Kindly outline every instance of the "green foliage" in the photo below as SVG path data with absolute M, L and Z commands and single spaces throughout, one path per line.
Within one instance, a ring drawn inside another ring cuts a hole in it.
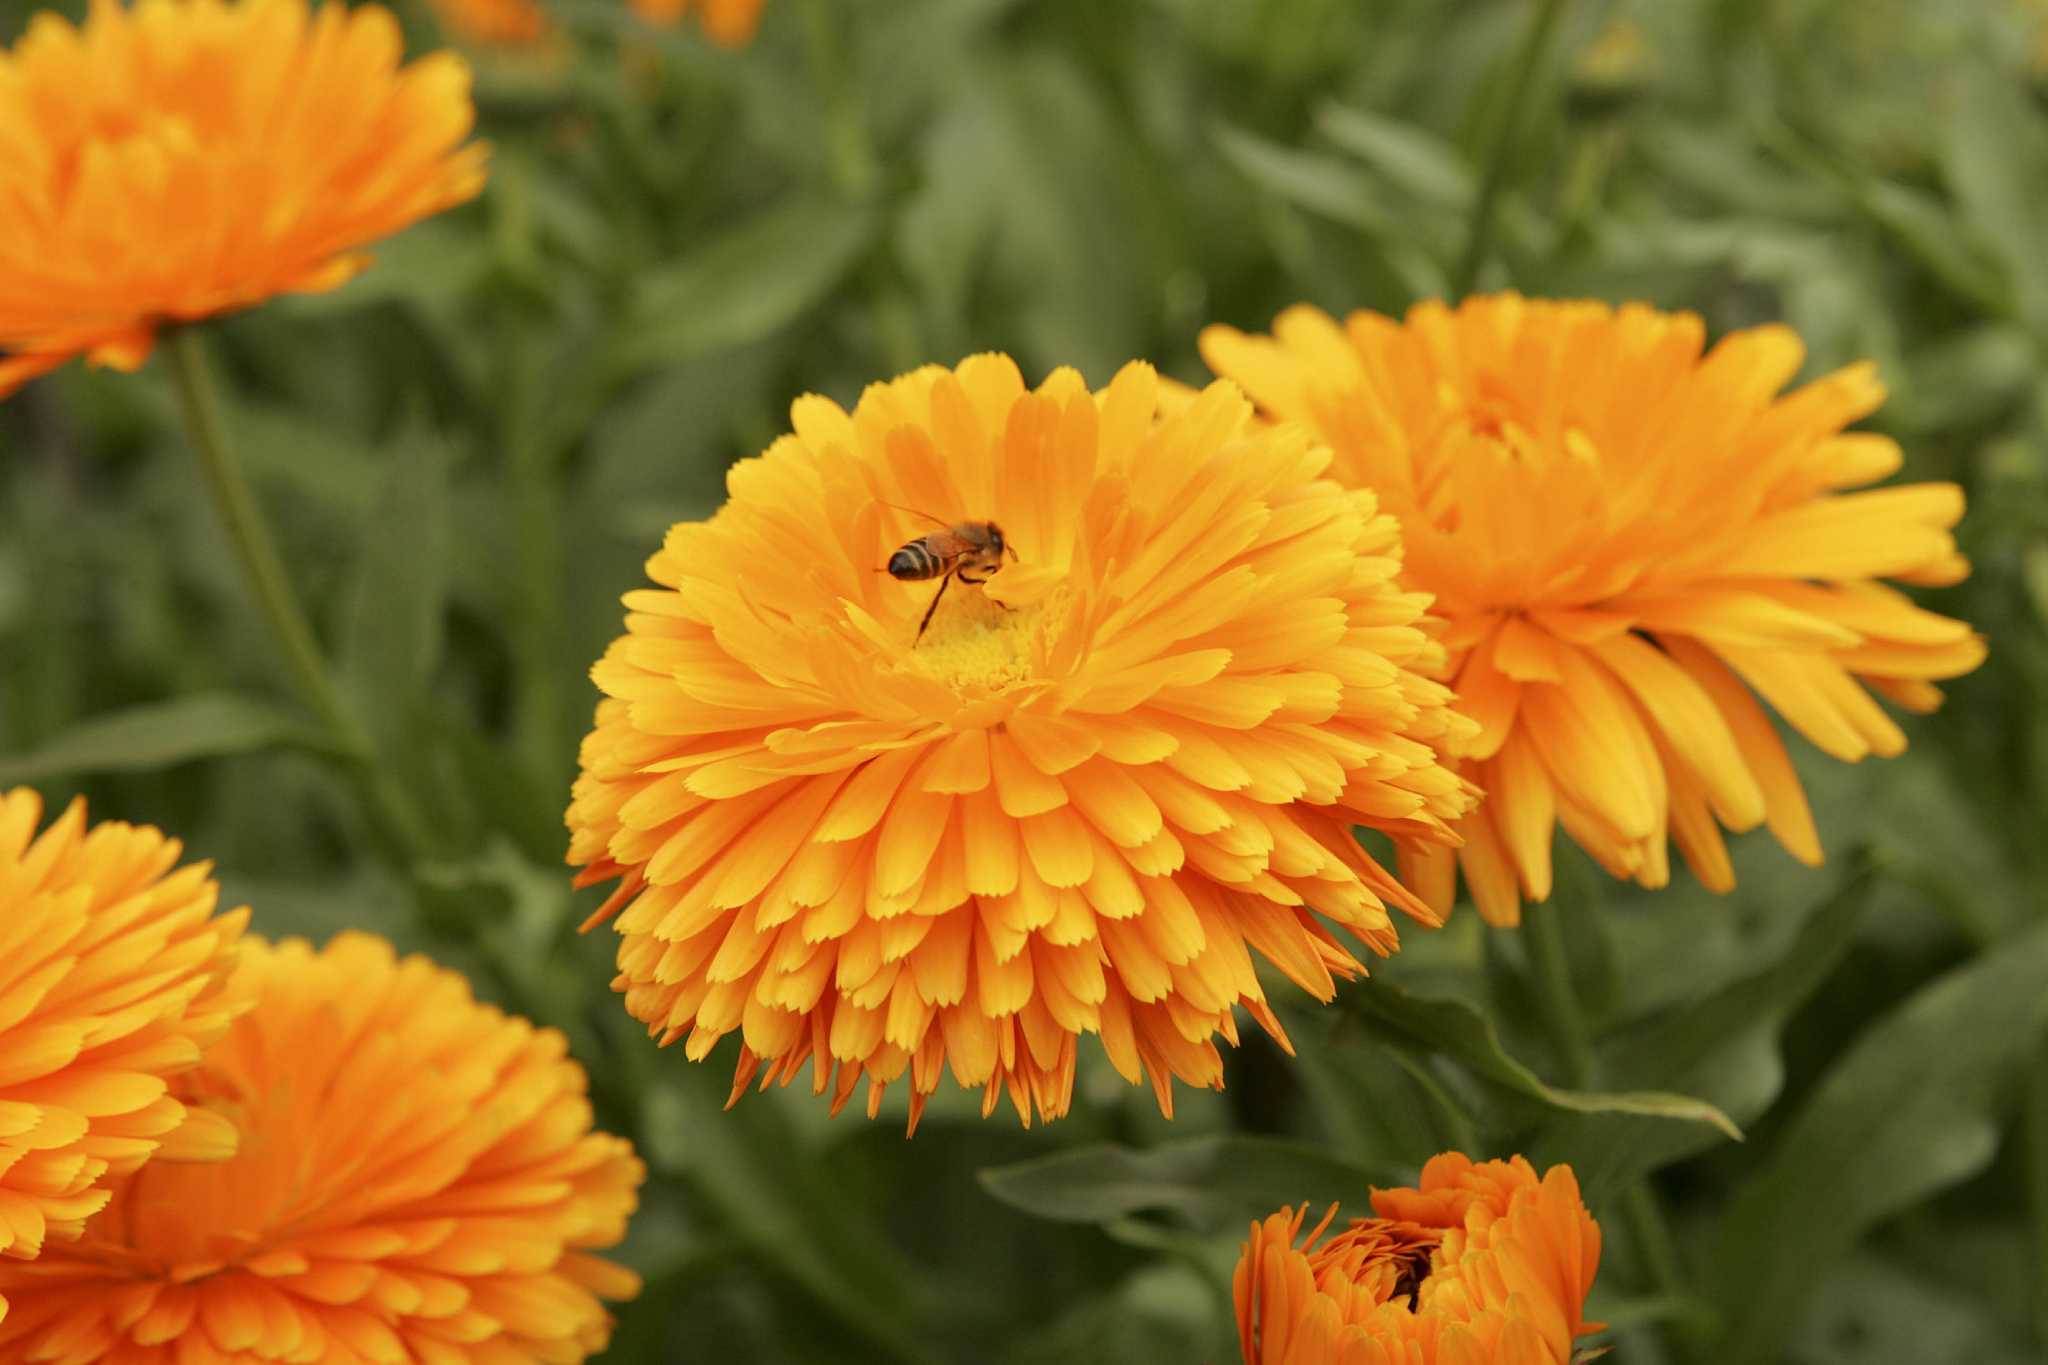
M 38 747 L 0 760 L 0 782 L 9 785 L 35 784 L 107 773 L 154 771 L 193 760 L 243 754 L 290 744 L 319 747 L 319 734 L 272 704 L 230 694 L 194 694 L 169 702 L 140 705 L 101 715 L 64 729 Z
M 1367 1184 L 1401 1184 L 1404 1168 L 1391 1164 L 1375 1171 L 1301 1144 L 1245 1135 L 1199 1138 L 1162 1143 L 1141 1152 L 1111 1143 L 1072 1147 L 1033 1160 L 981 1172 L 984 1188 L 1006 1203 L 1045 1219 L 1108 1223 L 1142 1211 L 1169 1211 L 1192 1230 L 1236 1233 L 1249 1221 L 1296 1203 L 1356 1202 Z
M 1631 1116 L 1709 1125 L 1731 1139 L 1740 1140 L 1741 1130 L 1713 1105 L 1682 1095 L 1647 1090 L 1618 1093 L 1584 1091 L 1549 1085 L 1503 1049 L 1496 1026 L 1480 1008 L 1461 1000 L 1423 996 L 1375 982 L 1348 991 L 1343 1004 L 1380 1041 L 1404 1048 L 1443 1054 L 1479 1081 L 1557 1111 L 1584 1115 Z
M 611 997 L 608 934 L 575 935 L 596 894 L 569 889 L 560 816 L 595 693 L 586 678 L 666 525 L 716 509 L 726 468 L 773 441 L 803 391 L 839 398 L 913 365 L 1002 348 L 1033 375 L 1070 363 L 1099 384 L 1132 355 L 1199 383 L 1194 336 L 1210 320 L 1259 327 L 1290 302 L 1398 310 L 1455 278 L 1532 5 L 1524 0 L 769 0 L 758 41 L 737 53 L 635 25 L 612 0 L 552 0 L 567 37 L 558 54 L 477 53 L 482 128 L 496 149 L 484 199 L 377 246 L 372 270 L 337 293 L 278 301 L 207 328 L 228 434 L 379 759 L 370 772 L 298 703 L 199 481 L 160 362 L 134 377 L 68 368 L 0 406 L 0 779 L 172 830 L 272 935 L 370 927 L 469 973 L 482 994 L 563 1030 L 590 1071 L 601 1122 L 636 1138 L 653 1172 L 623 1257 L 648 1278 L 608 1357 L 616 1361 L 1230 1361 L 1237 1352 L 1226 1277 L 1248 1219 L 1289 1204 L 1363 1201 L 1443 1148 L 1574 1163 L 1608 1238 L 1592 1315 L 1613 1321 L 1617 1360 L 1820 1365 L 2038 1361 L 2048 1349 L 2048 902 L 2048 114 L 2048 8 L 2028 0 L 1583 0 L 1569 5 L 1507 135 L 1502 193 L 1479 285 L 1697 309 L 1713 331 L 1783 319 L 1808 343 L 1807 375 L 1873 357 L 1893 395 L 1872 425 L 1901 438 L 1912 475 L 1964 484 L 1972 579 L 1927 598 L 1987 633 L 1993 654 L 1895 760 L 1844 767 L 1791 742 L 1832 862 L 1805 870 L 1757 834 L 1735 839 L 1736 893 L 1614 886 L 1560 844 L 1559 943 L 1588 1033 L 1585 1058 L 1555 1046 L 1524 935 L 1486 932 L 1468 905 L 1320 1009 L 1273 982 L 1296 1057 L 1260 1039 L 1229 1055 L 1223 1095 L 1180 1095 L 1171 1125 L 1084 1047 L 1073 1115 L 1042 1131 L 943 1091 L 908 1142 L 902 1096 L 832 1121 L 803 1083 L 724 1107 L 732 1045 L 700 1067 L 654 1047 Z M 372 807 L 394 800 L 423 837 L 409 854 Z M 1590 63 L 1587 51 L 1620 18 L 1643 43 Z M 440 42 L 424 4 L 401 5 L 415 49 Z M 26 7 L 0 3 L 0 39 L 20 31 Z
M 2037 1059 L 2038 1041 L 2048 1023 L 2048 924 L 2007 942 L 1998 952 L 1942 975 L 1864 1031 L 1851 1051 L 1818 1083 L 1769 1158 L 1734 1198 L 1721 1227 L 1714 1291 L 1727 1325 L 1722 1348 L 1735 1358 L 1770 1358 L 1796 1321 L 1796 1311 L 1816 1281 L 1870 1226 L 1987 1167 L 1998 1149 L 2002 1124 L 2015 1108 L 2015 1083 Z

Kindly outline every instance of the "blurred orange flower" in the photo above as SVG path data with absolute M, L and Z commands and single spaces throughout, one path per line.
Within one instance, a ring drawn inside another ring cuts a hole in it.
M 1506 295 L 1416 306 L 1403 322 L 1361 311 L 1341 326 L 1312 307 L 1288 310 L 1268 338 L 1213 326 L 1202 334 L 1203 355 L 1275 417 L 1301 420 L 1336 449 L 1338 477 L 1376 492 L 1403 525 L 1407 586 L 1429 592 L 1449 628 L 1454 689 L 1481 731 L 1461 748 L 1466 770 L 1488 794 L 1457 857 L 1480 910 L 1493 923 L 1517 923 L 1521 897 L 1548 898 L 1553 827 L 1558 823 L 1611 873 L 1657 887 L 1668 880 L 1668 835 L 1706 886 L 1726 891 L 1734 878 L 1720 830 L 1767 825 L 1794 857 L 1817 865 L 1822 851 L 1803 792 L 1759 695 L 1824 752 L 1847 761 L 1902 752 L 1906 737 L 1868 693 L 1914 711 L 1933 710 L 1942 696 L 1931 681 L 1965 674 L 1984 658 L 1984 644 L 1966 623 L 1921 610 L 1880 578 L 1924 585 L 1954 584 L 1969 572 L 1950 533 L 1964 507 L 1955 484 L 1922 484 L 1846 493 L 1896 472 L 1903 457 L 1889 437 L 1842 429 L 1876 409 L 1884 395 L 1871 364 L 1853 365 L 1780 397 L 1805 356 L 1797 336 L 1779 325 L 1732 334 L 1707 353 L 1698 316 Z M 1441 908 L 1449 905 L 1454 873 L 1448 853 L 1413 869 Z
M 1166 414 L 1150 367 L 1130 365 L 1098 396 L 1065 369 L 1031 392 L 1007 357 L 983 356 L 871 387 L 852 414 L 815 395 L 794 404 L 793 433 L 728 474 L 729 501 L 710 522 L 676 525 L 647 568 L 659 587 L 627 594 L 627 630 L 593 671 L 603 693 L 568 816 L 580 884 L 621 883 L 593 923 L 621 910 L 618 988 L 649 1031 L 700 1060 L 729 1032 L 743 1033 L 735 1087 L 790 1081 L 806 1063 L 837 1109 L 865 1079 L 871 1116 L 887 1083 L 910 1072 L 912 1124 L 948 1067 L 992 1109 L 1006 1089 L 1024 1120 L 1068 1109 L 1078 1035 L 1094 1032 L 1127 1080 L 1148 1076 L 1170 1114 L 1171 1080 L 1220 1087 L 1216 1033 L 1236 1042 L 1235 1005 L 1279 1037 L 1248 951 L 1254 948 L 1319 1000 L 1362 967 L 1327 926 L 1345 928 L 1381 954 L 1397 946 L 1389 904 L 1430 922 L 1429 910 L 1359 847 L 1351 826 L 1364 823 L 1406 842 L 1442 843 L 1473 798 L 1430 747 L 1469 728 L 1420 670 L 1442 667 L 1417 595 L 1395 589 L 1400 542 L 1371 497 L 1322 479 L 1330 454 L 1302 432 L 1260 425 L 1235 387 L 1221 383 Z M 995 523 L 1007 546 L 953 581 L 897 582 L 882 569 L 927 553 L 895 550 L 954 523 Z
M 563 1037 L 474 1002 L 464 979 L 417 956 L 400 962 L 384 940 L 345 933 L 318 954 L 303 942 L 248 943 L 242 974 L 261 1000 L 207 1056 L 182 1093 L 232 1119 L 243 1135 L 235 1157 L 217 1165 L 150 1164 L 124 1184 L 80 1240 L 15 1269 L 0 1261 L 0 1288 L 16 1292 L 15 1313 L 0 1325 L 0 1359 L 134 1365 L 194 1361 L 247 1365 L 286 1361 L 432 1361 L 443 1365 L 577 1362 L 605 1347 L 610 1321 L 601 1301 L 637 1293 L 636 1277 L 591 1253 L 620 1240 L 644 1172 L 626 1140 L 592 1132 L 584 1070 L 567 1057 Z
M 219 1159 L 234 1151 L 234 1131 L 214 1115 L 190 1109 L 167 1090 L 167 1079 L 195 1065 L 250 997 L 229 979 L 247 910 L 214 915 L 218 891 L 204 863 L 175 869 L 182 847 L 155 829 L 107 821 L 88 829 L 83 802 L 77 802 L 38 836 L 41 803 L 34 791 L 19 789 L 0 795 L 0 1257 L 34 1259 L 49 1244 L 75 1238 L 109 1199 L 108 1183 L 152 1158 Z M 7 1317 L 6 1271 L 0 1268 L 0 1319 Z
M 677 25 L 693 10 L 706 34 L 715 42 L 725 47 L 738 47 L 750 42 L 756 31 L 765 0 L 629 0 L 632 9 L 643 21 L 665 27 Z
M 312 14 L 304 0 L 142 0 L 132 11 L 111 0 L 95 0 L 81 30 L 52 12 L 37 13 L 17 46 L 0 57 L 0 293 L 0 396 L 75 356 L 130 371 L 148 357 L 158 328 L 251 306 L 279 293 L 333 289 L 365 267 L 361 246 L 476 195 L 484 181 L 484 147 L 464 143 L 473 123 L 468 67 L 453 54 L 437 53 L 402 68 L 399 26 L 383 7 L 326 5 Z
M 1522 1157 L 1478 1164 L 1453 1151 L 1426 1163 L 1418 1187 L 1372 1191 L 1375 1218 L 1357 1219 L 1326 1239 L 1336 1207 L 1302 1240 L 1306 1206 L 1255 1222 L 1241 1253 L 1233 1284 L 1243 1360 L 1252 1365 L 1568 1365 L 1576 1338 L 1602 1329 L 1582 1316 L 1601 1256 L 1601 1230 L 1586 1210 L 1570 1166 L 1553 1166 L 1541 1179 Z
M 485 46 L 523 46 L 535 43 L 548 33 L 550 26 L 546 12 L 537 0 L 430 0 L 434 11 L 449 33 L 462 41 Z

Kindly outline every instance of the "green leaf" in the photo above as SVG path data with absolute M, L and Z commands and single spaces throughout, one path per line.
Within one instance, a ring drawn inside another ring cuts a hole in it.
M 1418 199 L 1446 209 L 1463 211 L 1475 196 L 1474 176 L 1455 146 L 1416 126 L 1340 105 L 1328 105 L 1316 117 L 1316 127 L 1335 144 L 1363 160 L 1386 181 Z
M 762 340 L 821 303 L 873 239 L 878 220 L 870 206 L 817 196 L 775 208 L 671 263 L 648 272 L 640 277 L 630 324 L 615 361 L 626 369 L 680 361 Z
M 1980 1295 L 1930 1280 L 1919 1266 L 1901 1265 L 1870 1254 L 1857 1254 L 1835 1267 L 1816 1291 L 1812 1307 L 1790 1343 L 1789 1356 L 1805 1365 L 2039 1365 L 2041 1358 L 2019 1332 L 2002 1325 Z M 1957 1257 L 1958 1268 L 1974 1269 L 1982 1263 Z M 1952 1256 L 1959 1248 L 1943 1246 L 1937 1250 Z
M 1887 405 L 1893 421 L 1917 430 L 1934 431 L 1989 420 L 2019 407 L 2039 375 L 2038 355 L 2030 334 L 2014 324 L 1993 322 L 1956 331 L 1911 353 L 1906 361 L 1911 383 Z
M 1966 231 L 1949 206 L 1926 193 L 1871 178 L 1857 183 L 1853 189 L 1859 208 L 1917 258 L 1925 269 L 1960 298 L 1997 317 L 2011 313 L 2011 300 L 2001 269 L 1972 234 Z
M 1713 1100 L 1740 1122 L 1749 1122 L 1769 1108 L 1783 1086 L 1783 1066 L 1777 1043 L 1788 1019 L 1832 971 L 1848 947 L 1871 902 L 1874 879 L 1867 865 L 1804 922 L 1796 939 L 1776 962 L 1697 1001 L 1661 1014 L 1601 1046 L 1601 1074 L 1624 1086 L 1655 1083 Z M 1714 1139 L 1700 1130 L 1628 1115 L 1568 1115 L 1548 1124 L 1531 1145 L 1532 1159 L 1570 1162 L 1590 1197 L 1622 1188 L 1635 1177 L 1705 1149 Z
M 1720 209 L 1768 214 L 1779 219 L 1798 221 L 1825 219 L 1837 212 L 1835 191 L 1824 176 L 1790 169 L 1765 155 L 1754 138 L 1730 134 L 1724 127 L 1693 127 L 1674 118 L 1653 123 L 1635 136 L 1643 155 L 1663 173 L 1690 191 L 1706 197 Z
M 1214 1341 L 1222 1330 L 1235 1327 L 1209 1284 L 1187 1266 L 1167 1264 L 1139 1269 L 1106 1295 L 1082 1301 L 1046 1325 L 1008 1336 L 996 1344 L 998 1365 L 1069 1365 L 1077 1361 L 1190 1361 L 1215 1358 Z
M 1874 1224 L 1982 1171 L 1999 1147 L 2000 1122 L 2021 1067 L 2048 1023 L 2048 924 L 2041 924 L 1920 989 L 1863 1033 L 1851 1051 L 1824 1076 L 1764 1167 L 1742 1185 L 1722 1221 L 1711 1281 L 1726 1327 L 1716 1359 L 1774 1360 L 1820 1279 Z
M 338 433 L 328 425 L 285 407 L 233 398 L 229 400 L 230 422 L 238 454 L 253 481 L 306 496 L 353 521 L 363 516 L 371 506 L 380 480 L 380 469 L 362 444 Z
M 717 1112 L 724 1088 L 707 1067 L 693 1066 L 679 1080 L 666 1078 L 646 1088 L 641 1146 L 655 1166 L 689 1176 L 698 1195 L 718 1212 L 735 1237 L 886 1352 L 871 1358 L 926 1365 L 936 1359 L 912 1326 L 927 1315 L 921 1283 L 890 1244 L 784 1116 L 779 1093 L 750 1095 L 724 1114 Z
M 1292 204 L 1344 224 L 1377 234 L 1391 230 L 1391 221 L 1350 164 L 1334 157 L 1298 150 L 1271 142 L 1226 124 L 1218 124 L 1213 135 L 1225 158 L 1254 183 Z
M 0 756 L 0 786 L 95 774 L 152 771 L 197 759 L 236 755 L 282 746 L 317 748 L 321 743 L 315 731 L 291 715 L 256 699 L 214 692 L 107 713 L 66 729 L 28 753 Z
M 1284 1018 L 1290 1034 L 1305 1044 L 1297 1048 L 1294 1065 L 1332 1145 L 1341 1152 L 1415 1167 L 1444 1149 L 1471 1150 L 1476 1133 L 1474 1120 L 1445 1089 L 1423 1058 L 1403 1048 L 1342 1046 L 1342 1033 L 1352 1024 L 1331 1012 L 1288 1009 Z
M 1400 1184 L 1409 1173 L 1397 1167 L 1366 1167 L 1290 1141 L 1252 1136 L 1216 1136 L 1173 1141 L 1143 1151 L 1111 1143 L 1090 1144 L 981 1172 L 981 1183 L 994 1197 L 1037 1217 L 1058 1221 L 1107 1223 L 1143 1211 L 1170 1211 L 1194 1229 L 1215 1233 L 1240 1232 L 1251 1220 L 1306 1201 L 1318 1210 L 1333 1201 L 1362 1206 L 1370 1186 Z
M 1966 221 L 2001 260 L 2021 316 L 2037 330 L 2048 329 L 2048 197 L 2043 188 L 2048 176 L 2048 135 L 2043 132 L 2039 113 L 2030 106 L 2018 85 L 2002 72 L 1985 64 L 1957 72 L 1951 91 L 1951 114 L 1941 148 L 1943 169 Z
M 331 291 L 287 296 L 267 306 L 292 317 L 328 318 L 386 302 L 439 306 L 448 304 L 473 287 L 490 265 L 489 253 L 479 249 L 476 233 L 458 218 L 442 217 L 424 221 L 370 249 L 370 266 L 356 278 Z
M 1478 1078 L 1554 1110 L 1594 1114 L 1632 1114 L 1661 1120 L 1707 1124 L 1739 1142 L 1743 1134 L 1717 1107 L 1694 1097 L 1662 1091 L 1597 1092 L 1550 1086 L 1505 1050 L 1493 1021 L 1474 1005 L 1462 999 L 1414 994 L 1370 978 L 1339 996 L 1352 1016 L 1364 1026 L 1406 1046 L 1443 1055 Z
M 1072 365 L 1100 382 L 1145 346 L 1156 324 L 1157 298 L 1181 263 L 1188 226 L 1176 196 L 1185 184 L 1137 146 L 1099 85 L 1051 51 L 976 60 L 951 75 L 963 94 L 923 122 L 918 163 L 920 189 L 902 205 L 895 247 L 930 349 L 948 356 L 999 339 L 1034 374 L 1054 364 Z M 918 343 L 877 311 L 878 339 L 905 358 L 916 355 Z M 993 317 L 986 312 L 988 300 L 1001 300 Z
M 436 667 L 442 646 L 448 579 L 449 506 L 445 452 L 437 441 L 416 437 L 400 441 L 391 453 L 383 484 L 365 524 L 349 600 L 341 657 L 343 668 L 358 693 L 364 714 L 389 743 L 403 742 L 405 719 L 416 710 Z

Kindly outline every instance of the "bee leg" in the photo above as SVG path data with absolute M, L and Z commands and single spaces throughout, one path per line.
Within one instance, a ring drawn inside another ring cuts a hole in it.
M 940 586 L 932 598 L 921 620 L 914 642 L 914 646 L 921 638 L 939 602 L 953 578 L 953 574 L 950 570 L 941 580 Z
M 988 580 L 988 575 L 981 578 L 970 578 L 964 571 L 960 571 L 958 575 L 961 582 L 975 586 L 984 585 Z M 1011 605 L 989 598 L 988 600 L 1006 612 L 1016 610 Z

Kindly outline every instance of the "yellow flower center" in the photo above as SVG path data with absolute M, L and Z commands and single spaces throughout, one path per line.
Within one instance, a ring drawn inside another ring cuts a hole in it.
M 1012 608 L 994 600 L 978 584 L 950 583 L 921 639 L 905 654 L 902 669 L 969 695 L 988 695 L 1034 680 L 1054 637 L 1048 630 L 1064 619 L 1069 590 L 1062 589 L 1036 602 Z

